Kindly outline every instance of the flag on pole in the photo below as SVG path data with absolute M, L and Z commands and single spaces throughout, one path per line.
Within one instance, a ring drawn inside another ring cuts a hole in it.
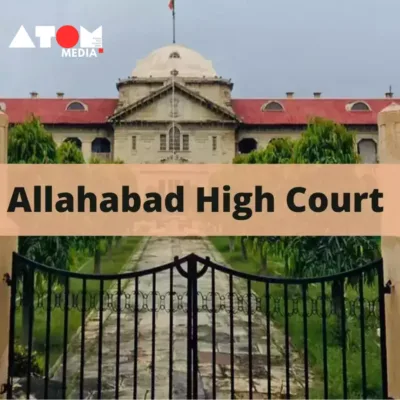
M 170 0 L 169 3 L 169 8 L 172 10 L 174 10 L 174 0 Z

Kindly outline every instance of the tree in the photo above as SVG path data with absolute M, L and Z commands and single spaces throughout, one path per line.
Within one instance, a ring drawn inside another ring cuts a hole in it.
M 380 256 L 379 242 L 370 237 L 344 237 L 295 237 L 286 239 L 286 247 L 284 251 L 287 260 L 290 260 L 287 271 L 293 276 L 307 276 L 312 277 L 324 275 L 331 275 L 350 270 L 372 261 Z M 356 150 L 356 136 L 354 132 L 350 132 L 343 126 L 327 120 L 316 118 L 309 125 L 294 148 L 293 162 L 304 164 L 356 164 L 360 162 L 360 158 Z M 340 319 L 342 312 L 341 298 L 345 293 L 345 288 L 342 281 L 336 281 L 332 283 L 331 294 L 337 316 L 338 328 L 340 330 Z
M 268 253 L 273 252 L 273 248 L 279 240 L 279 237 L 275 236 L 271 236 L 267 237 L 258 236 L 256 237 L 248 237 L 248 240 L 252 247 L 253 252 L 259 255 L 260 263 L 260 268 L 258 272 L 260 274 L 267 275 L 268 269 Z
M 68 141 L 64 141 L 57 149 L 57 157 L 58 163 L 63 164 L 84 164 L 85 162 L 82 152 L 75 143 Z
M 33 116 L 25 122 L 17 125 L 10 130 L 8 141 L 8 163 L 13 164 L 18 164 L 22 163 L 27 164 L 53 164 L 57 163 L 56 144 L 51 134 L 45 130 L 39 119 Z
M 294 146 L 293 162 L 299 164 L 356 164 L 361 161 L 356 149 L 356 133 L 348 131 L 345 127 L 332 121 L 320 118 L 316 118 L 311 120 L 305 132 L 301 136 Z
M 101 274 L 101 267 L 102 255 L 107 247 L 109 256 L 111 256 L 112 246 L 115 238 L 116 245 L 118 246 L 120 242 L 121 237 L 107 236 L 95 236 L 91 237 L 85 237 L 80 240 L 80 245 L 89 250 L 89 252 L 94 258 L 94 274 Z M 122 164 L 124 163 L 121 159 L 113 160 L 104 160 L 96 156 L 92 156 L 89 161 L 89 163 L 94 164 Z
M 57 147 L 51 133 L 47 132 L 38 118 L 33 116 L 25 122 L 17 125 L 10 130 L 8 141 L 8 162 L 12 164 L 57 164 Z M 25 256 L 30 259 L 60 269 L 67 269 L 71 239 L 67 237 L 19 237 L 18 244 L 18 250 L 20 254 Z M 47 277 L 37 273 L 34 277 L 31 269 L 26 268 L 23 273 L 22 287 L 23 297 L 23 310 L 22 315 L 23 330 L 24 334 L 22 340 L 25 345 L 28 343 L 29 321 L 30 307 L 34 299 L 34 291 L 32 291 L 32 286 L 36 290 L 43 289 Z
M 248 163 L 265 164 L 287 164 L 292 162 L 294 146 L 295 142 L 289 138 L 277 138 L 271 140 L 265 148 L 260 150 L 257 150 L 249 154 L 250 162 Z
M 281 256 L 285 264 L 285 273 L 294 276 L 314 276 L 329 275 L 346 271 L 370 261 L 379 256 L 379 242 L 375 238 L 361 237 L 282 237 L 271 240 L 267 237 L 253 237 L 247 239 L 241 238 L 242 243 L 245 239 L 260 253 L 261 266 L 267 262 L 266 255 L 266 249 L 271 250 Z M 239 156 L 234 159 L 234 163 L 257 163 L 280 164 L 294 163 L 303 164 L 355 164 L 361 162 L 356 150 L 356 138 L 354 132 L 350 132 L 343 126 L 321 118 L 311 120 L 306 130 L 296 142 L 289 139 L 275 139 L 269 142 L 266 148 L 254 151 L 244 156 Z M 332 296 L 337 304 L 339 291 L 336 284 L 332 286 Z
M 286 164 L 291 162 L 293 155 L 294 141 L 289 138 L 278 138 L 270 141 L 265 148 L 253 151 L 246 155 L 236 156 L 233 162 L 237 164 Z M 260 261 L 260 273 L 267 274 L 268 270 L 268 252 L 273 251 L 274 247 L 277 246 L 280 241 L 279 237 L 274 236 L 272 237 L 241 237 L 240 242 L 243 260 L 247 260 L 247 246 L 250 246 L 251 250 L 259 255 Z

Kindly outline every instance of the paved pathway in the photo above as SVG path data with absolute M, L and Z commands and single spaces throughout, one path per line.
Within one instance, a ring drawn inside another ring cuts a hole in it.
M 182 238 L 150 238 L 138 263 L 138 270 L 144 270 L 169 262 L 176 256 L 183 256 L 193 252 L 201 256 L 208 256 L 218 263 L 224 264 L 220 254 L 205 239 Z M 153 275 L 148 275 L 139 279 L 139 290 L 144 294 L 149 294 L 147 302 L 149 309 L 139 312 L 138 362 L 137 399 L 151 399 L 152 331 L 151 293 L 153 289 Z M 155 399 L 165 399 L 169 397 L 169 313 L 164 310 L 156 312 L 155 355 Z M 121 314 L 120 375 L 120 398 L 133 398 L 134 325 L 134 314 L 131 308 L 124 308 Z M 230 398 L 230 330 L 229 309 L 216 313 L 217 365 L 216 372 L 217 398 Z M 235 356 L 234 365 L 236 398 L 249 398 L 248 385 L 248 318 L 245 311 L 234 314 L 234 350 Z M 253 363 L 253 386 L 254 398 L 267 398 L 268 385 L 267 376 L 266 337 L 266 323 L 263 315 L 258 312 L 252 317 Z M 203 310 L 198 312 L 199 398 L 212 398 L 212 358 L 211 313 Z M 115 398 L 116 352 L 116 313 L 105 313 L 104 318 L 105 322 L 103 336 L 102 369 L 103 385 L 102 398 Z M 180 309 L 174 315 L 174 372 L 173 376 L 174 398 L 181 399 L 186 397 L 186 355 L 187 313 Z M 98 320 L 94 314 L 88 321 L 86 329 L 85 393 L 87 397 L 97 398 L 98 359 L 97 355 L 98 335 Z M 284 335 L 271 325 L 272 392 L 274 398 L 285 398 L 285 384 Z M 292 350 L 291 355 L 291 395 L 302 398 L 303 394 L 303 369 L 301 360 Z M 80 359 L 79 346 L 73 345 L 69 351 L 68 372 L 69 381 L 79 372 Z M 162 296 L 169 292 L 170 273 L 166 271 L 156 275 L 156 290 Z M 215 272 L 216 292 L 226 296 L 229 291 L 229 278 L 225 273 Z M 183 298 L 186 291 L 186 279 L 175 270 L 174 277 L 174 291 Z M 207 273 L 198 280 L 198 290 L 205 296 L 211 292 L 211 274 Z M 246 286 L 235 279 L 234 285 L 236 293 L 246 296 Z M 133 293 L 135 289 L 135 280 L 129 280 L 124 289 L 124 293 Z M 73 383 L 71 397 L 78 398 L 78 383 Z M 128 299 L 132 308 L 133 296 Z M 143 299 L 139 301 L 141 309 L 143 305 Z M 168 307 L 168 295 L 165 302 Z

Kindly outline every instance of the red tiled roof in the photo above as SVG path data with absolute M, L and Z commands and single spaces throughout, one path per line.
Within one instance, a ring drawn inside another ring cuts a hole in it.
M 318 116 L 336 121 L 337 123 L 353 125 L 377 125 L 377 114 L 384 108 L 394 102 L 400 103 L 400 99 L 365 99 L 361 100 L 349 99 L 275 99 L 284 106 L 284 111 L 261 111 L 262 106 L 273 99 L 234 99 L 231 106 L 243 123 L 257 125 L 306 125 L 310 118 Z M 118 99 L 5 99 L 0 99 L 0 103 L 6 103 L 6 112 L 9 117 L 10 123 L 21 123 L 32 114 L 40 117 L 42 123 L 47 124 L 101 124 L 106 122 L 108 117 L 112 115 L 117 106 Z M 346 111 L 346 105 L 357 101 L 364 101 L 369 105 L 372 111 Z M 80 101 L 88 106 L 88 111 L 66 111 L 67 104 L 75 100 Z
M 6 114 L 8 114 L 10 123 L 23 123 L 32 113 L 36 116 L 40 117 L 41 122 L 45 124 L 101 124 L 106 122 L 108 116 L 112 115 L 117 105 L 118 99 L 26 99 L 4 99 L 0 98 L 0 103 L 5 103 L 6 107 Z M 66 111 L 67 104 L 75 100 L 79 101 L 87 105 L 88 111 Z
M 274 99 L 236 99 L 232 101 L 232 106 L 235 112 L 242 122 L 247 124 L 264 125 L 300 125 L 307 124 L 310 118 L 315 117 L 320 117 L 332 120 L 340 124 L 361 125 L 377 124 L 377 114 L 387 106 L 394 102 L 400 103 L 400 99 L 365 99 L 361 100 L 351 99 L 276 99 L 283 107 L 285 111 L 261 111 L 262 106 L 270 101 L 274 101 Z M 372 111 L 346 111 L 346 105 L 359 101 L 367 102 Z

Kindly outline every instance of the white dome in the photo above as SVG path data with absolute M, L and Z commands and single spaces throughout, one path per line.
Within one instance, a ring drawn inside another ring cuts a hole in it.
M 195 77 L 200 78 L 204 76 L 207 77 L 214 77 L 217 75 L 215 70 L 213 69 L 212 62 L 206 59 L 198 53 L 184 46 L 175 44 L 163 47 L 154 51 L 144 59 L 138 61 L 136 68 L 132 71 L 132 76 L 140 78 L 147 78 L 151 76 L 157 78 L 166 78 L 171 76 L 171 71 L 176 70 L 178 71 L 178 77 Z

